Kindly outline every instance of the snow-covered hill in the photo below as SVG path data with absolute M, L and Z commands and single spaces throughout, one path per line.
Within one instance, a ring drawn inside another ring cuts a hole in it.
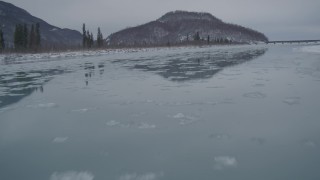
M 207 40 L 208 35 L 211 41 L 218 39 L 226 39 L 233 42 L 242 43 L 252 43 L 268 41 L 267 37 L 263 34 L 257 31 L 237 25 L 225 23 L 219 19 L 208 13 L 202 13 L 182 11 L 175 11 L 168 13 L 156 20 L 136 27 L 128 28 L 110 35 L 107 39 L 107 43 L 110 45 L 122 45 L 126 46 L 143 45 L 163 45 L 169 42 L 172 44 L 190 41 L 193 41 L 196 33 L 199 33 L 201 39 Z

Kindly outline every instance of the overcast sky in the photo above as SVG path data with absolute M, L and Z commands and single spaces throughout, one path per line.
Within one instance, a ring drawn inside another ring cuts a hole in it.
M 169 11 L 180 10 L 208 12 L 225 22 L 237 24 L 257 30 L 262 32 L 268 36 L 270 40 L 307 39 L 320 39 L 320 0 L 4 0 L 26 10 L 33 15 L 38 17 L 53 25 L 64 28 L 69 28 L 81 31 L 82 23 L 86 23 L 87 27 L 92 31 L 96 32 L 97 27 L 100 26 L 105 37 L 111 33 L 122 29 L 128 27 L 139 25 L 157 19 Z

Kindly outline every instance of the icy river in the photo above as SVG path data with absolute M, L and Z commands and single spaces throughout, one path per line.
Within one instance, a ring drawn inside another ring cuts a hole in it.
M 216 46 L 210 47 L 165 48 L 147 50 L 82 54 L 28 55 L 2 56 L 0 63 L 0 180 L 213 180 L 316 180 L 320 179 L 320 58 L 319 45 L 295 45 Z

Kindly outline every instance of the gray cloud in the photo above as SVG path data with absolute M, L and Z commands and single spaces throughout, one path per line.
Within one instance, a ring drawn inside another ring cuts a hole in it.
M 135 26 L 158 18 L 169 11 L 177 10 L 200 11 L 208 12 L 227 22 L 238 24 L 258 30 L 264 33 L 272 40 L 279 39 L 320 39 L 320 18 L 319 14 L 320 0 L 244 0 L 240 1 L 236 0 L 160 0 L 97 0 L 93 1 L 81 0 L 28 0 L 24 1 L 18 0 L 10 0 L 10 2 L 29 11 L 30 13 L 43 19 L 54 25 L 78 30 L 81 31 L 81 24 L 85 22 L 88 28 L 95 32 L 98 26 L 100 26 L 105 36 L 129 26 Z

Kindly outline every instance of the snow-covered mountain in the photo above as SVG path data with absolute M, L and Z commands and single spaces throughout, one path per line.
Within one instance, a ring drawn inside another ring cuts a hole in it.
M 13 42 L 14 33 L 16 24 L 27 24 L 30 30 L 31 24 L 40 23 L 41 39 L 41 44 L 44 46 L 51 46 L 55 45 L 59 46 L 63 45 L 64 46 L 76 46 L 82 44 L 82 36 L 80 32 L 74 30 L 66 29 L 62 29 L 58 27 L 51 25 L 39 18 L 32 16 L 31 14 L 24 10 L 11 4 L 6 2 L 0 1 L 0 26 L 4 32 L 4 37 L 7 45 L 12 46 Z
M 208 13 L 204 13 L 181 11 L 176 11 L 168 13 L 156 20 L 136 27 L 128 28 L 112 34 L 107 39 L 107 43 L 110 45 L 121 45 L 125 46 L 144 45 L 163 45 L 169 42 L 172 44 L 190 41 L 193 41 L 196 33 L 199 33 L 201 39 L 207 40 L 208 36 L 209 36 L 211 40 L 218 39 L 227 39 L 230 41 L 241 43 L 246 43 L 265 42 L 269 40 L 265 35 L 257 31 L 237 25 L 225 23 L 219 19 Z

